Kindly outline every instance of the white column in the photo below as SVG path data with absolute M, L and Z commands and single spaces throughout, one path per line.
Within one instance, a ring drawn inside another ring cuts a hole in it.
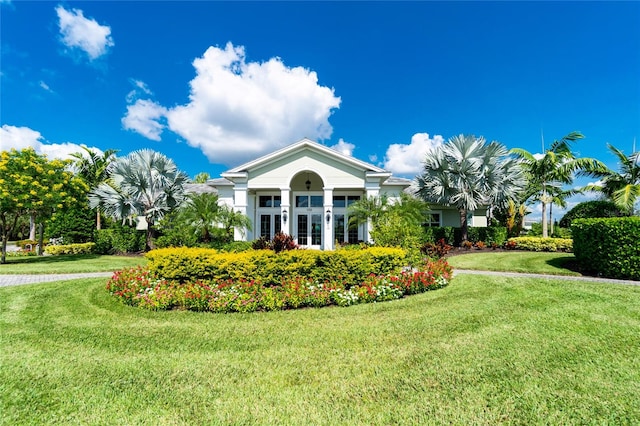
M 291 208 L 290 201 L 290 187 L 281 188 L 281 228 L 282 232 L 291 235 L 291 222 L 293 219 L 293 212 Z
M 379 197 L 380 187 L 378 182 L 375 182 L 375 186 L 371 186 L 367 183 L 365 194 L 366 198 L 373 197 Z M 365 224 L 364 234 L 364 240 L 368 242 L 372 242 L 370 232 L 373 226 L 369 223 L 369 219 Z
M 334 250 L 334 239 L 335 241 L 333 222 L 333 188 L 324 188 L 324 208 L 323 221 L 325 225 L 323 245 L 323 250 Z M 326 219 L 328 214 L 329 220 Z
M 248 186 L 246 182 L 242 183 L 236 183 L 234 189 L 234 210 L 241 213 L 245 215 L 247 214 L 247 209 L 248 201 L 247 196 L 248 190 Z M 239 241 L 246 239 L 246 233 L 244 236 L 241 229 L 235 228 L 234 231 L 234 240 Z

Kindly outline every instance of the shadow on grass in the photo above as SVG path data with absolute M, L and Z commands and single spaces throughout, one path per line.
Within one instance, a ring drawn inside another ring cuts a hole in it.
M 29 256 L 13 257 L 7 256 L 6 260 L 6 264 L 53 264 L 65 262 L 70 261 L 86 260 L 95 259 L 101 257 L 101 255 L 93 254 L 82 254 L 78 255 L 67 255 L 45 256 Z
M 556 268 L 564 269 L 586 276 L 597 276 L 595 274 L 582 268 L 574 256 L 569 256 L 571 257 L 566 257 L 550 259 L 545 262 L 547 264 Z M 568 252 L 567 255 L 571 255 Z

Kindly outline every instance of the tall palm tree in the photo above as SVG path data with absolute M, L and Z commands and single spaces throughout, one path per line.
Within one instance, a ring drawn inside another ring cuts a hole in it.
M 424 160 L 422 173 L 416 177 L 416 193 L 426 202 L 457 207 L 459 213 L 463 240 L 468 239 L 468 229 L 467 214 L 483 206 L 503 206 L 511 199 L 515 199 L 523 188 L 525 183 L 520 166 L 509 157 L 507 149 L 497 141 L 487 144 L 483 137 L 459 135 L 449 139 L 447 143 L 439 146 L 428 153 Z
M 620 209 L 630 214 L 633 214 L 635 205 L 640 197 L 640 151 L 636 151 L 627 157 L 622 151 L 610 144 L 607 145 L 610 151 L 617 157 L 620 169 L 620 173 L 607 168 L 597 173 L 592 173 L 592 176 L 600 178 L 600 182 L 586 186 L 584 190 L 596 191 L 601 192 L 617 205 Z
M 80 145 L 84 152 L 77 152 L 69 155 L 75 158 L 74 165 L 79 175 L 89 185 L 90 189 L 95 189 L 109 178 L 112 163 L 115 161 L 115 155 L 119 150 L 111 149 L 104 151 L 101 156 L 96 150 L 91 149 L 84 145 Z M 101 215 L 100 211 L 101 207 L 98 205 L 96 208 L 96 229 L 101 229 Z
M 125 221 L 135 216 L 143 216 L 147 224 L 147 232 L 146 241 L 147 249 L 153 249 L 153 227 L 156 221 L 160 219 L 168 212 L 178 207 L 184 198 L 183 185 L 188 181 L 188 177 L 185 173 L 178 170 L 174 162 L 162 154 L 148 149 L 131 152 L 127 157 L 118 158 L 114 163 L 108 183 L 102 183 L 89 194 L 90 207 L 95 208 L 102 205 L 106 214 L 117 220 Z
M 523 149 L 513 148 L 511 152 L 519 157 L 524 168 L 529 182 L 527 200 L 539 200 L 542 207 L 542 227 L 543 237 L 548 237 L 548 227 L 546 210 L 548 205 L 553 202 L 553 194 L 557 194 L 564 186 L 572 183 L 575 175 L 587 175 L 601 169 L 604 165 L 597 160 L 590 158 L 577 158 L 571 150 L 571 143 L 585 137 L 579 132 L 572 132 L 558 140 L 554 141 L 548 150 L 542 155 L 535 155 Z

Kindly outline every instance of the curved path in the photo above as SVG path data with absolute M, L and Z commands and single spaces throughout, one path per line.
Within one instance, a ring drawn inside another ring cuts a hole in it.
M 58 274 L 37 274 L 7 275 L 0 275 L 0 287 L 37 283 L 59 281 L 86 278 L 95 278 L 104 277 L 108 278 L 112 276 L 114 272 L 94 272 L 92 273 L 80 273 Z
M 53 274 L 42 274 L 38 275 L 34 274 L 26 275 L 0 275 L 0 287 L 47 282 L 59 281 L 86 278 L 98 278 L 103 277 L 108 278 L 112 276 L 114 272 L 96 272 L 92 273 Z M 640 281 L 621 280 L 615 279 L 578 276 L 568 276 L 524 273 L 502 272 L 472 270 L 454 269 L 454 276 L 458 274 L 469 274 L 499 276 L 516 277 L 526 277 L 550 279 L 561 280 L 574 280 L 598 283 L 610 283 L 626 285 L 640 286 Z

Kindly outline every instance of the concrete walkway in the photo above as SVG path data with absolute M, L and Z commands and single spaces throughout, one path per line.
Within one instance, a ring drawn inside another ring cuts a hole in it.
M 567 276 L 544 274 L 524 273 L 506 272 L 488 271 L 472 270 L 454 269 L 454 276 L 458 274 L 465 274 L 486 275 L 495 276 L 518 277 L 526 277 L 548 279 L 582 281 L 597 283 L 609 283 L 626 285 L 640 286 L 640 281 L 624 280 L 609 278 L 605 278 L 582 276 Z
M 96 272 L 92 273 L 81 273 L 59 274 L 42 274 L 4 275 L 0 274 L 0 287 L 28 284 L 47 282 L 59 281 L 86 278 L 98 278 L 103 277 L 108 278 L 112 276 L 114 272 Z
M 26 275 L 4 275 L 0 274 L 0 287 L 47 282 L 70 280 L 84 278 L 108 278 L 112 276 L 114 272 L 97 272 L 93 273 L 54 274 Z M 579 276 L 566 276 L 524 273 L 501 272 L 454 269 L 454 276 L 460 274 L 467 274 L 514 277 L 526 277 L 547 279 L 560 280 L 573 280 L 597 283 L 609 283 L 627 285 L 640 286 L 640 281 L 620 280 L 616 279 Z

